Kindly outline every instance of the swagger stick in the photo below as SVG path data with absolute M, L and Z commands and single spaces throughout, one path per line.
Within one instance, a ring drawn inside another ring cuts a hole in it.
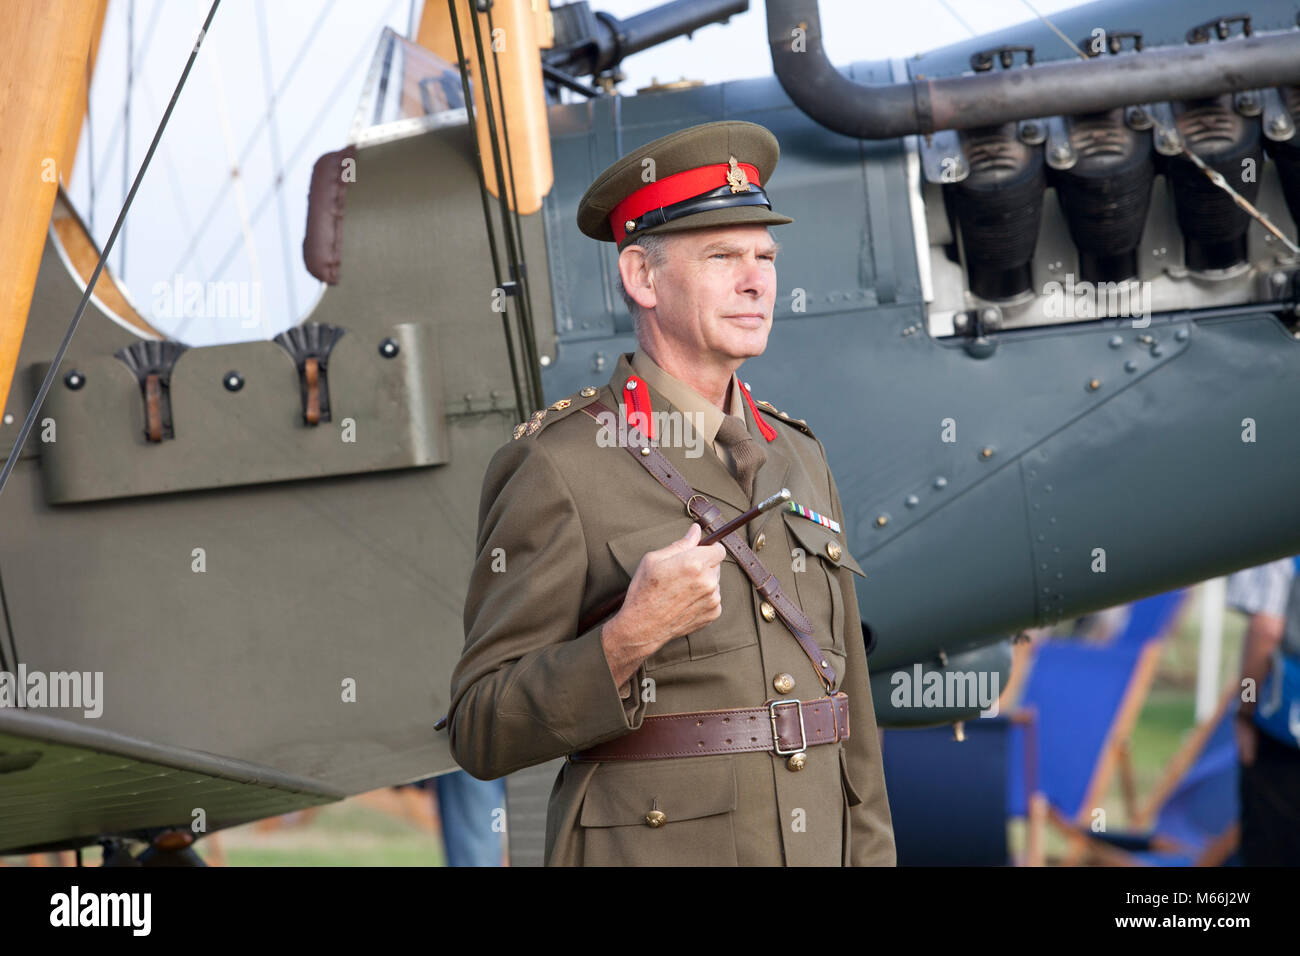
M 765 513 L 791 500 L 792 495 L 788 488 L 782 489 L 701 539 L 698 546 L 705 546 L 715 543 Z M 584 633 L 620 609 L 626 597 L 626 589 L 590 611 L 579 621 L 578 634 Z
M 699 544 L 703 546 L 715 543 L 762 514 L 774 508 L 791 500 L 792 495 L 787 487 L 782 489 L 746 512 L 728 522 L 714 532 L 702 538 Z

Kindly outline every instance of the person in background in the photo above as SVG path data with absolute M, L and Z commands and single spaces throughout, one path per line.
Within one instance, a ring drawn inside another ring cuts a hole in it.
M 1292 668 L 1300 667 L 1300 578 L 1296 573 L 1296 559 L 1287 558 L 1235 573 L 1228 578 L 1226 604 L 1250 616 L 1243 644 L 1242 663 L 1243 690 L 1235 724 L 1241 771 L 1240 784 L 1242 843 L 1242 862 L 1248 866 L 1300 865 L 1300 742 L 1293 733 L 1280 735 L 1273 729 L 1277 721 L 1261 719 L 1281 714 L 1283 727 L 1292 702 L 1283 698 L 1285 661 L 1289 656 Z
M 441 824 L 447 866 L 493 867 L 502 865 L 505 853 L 504 834 L 506 796 L 504 778 L 487 781 L 477 780 L 461 769 L 433 778 Z
M 504 778 L 488 781 L 478 780 L 462 770 L 455 770 L 441 775 L 412 782 L 409 786 L 434 793 L 433 804 L 443 842 L 445 865 L 451 867 L 495 867 L 506 865 L 506 845 L 504 840 L 506 811 L 506 798 Z

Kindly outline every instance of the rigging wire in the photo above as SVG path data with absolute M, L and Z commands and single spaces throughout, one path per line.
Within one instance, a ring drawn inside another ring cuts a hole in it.
M 507 215 L 507 229 L 513 229 L 515 248 L 511 251 L 512 265 L 521 303 L 520 313 L 521 335 L 524 345 L 524 353 L 537 407 L 544 406 L 544 392 L 540 377 L 540 366 L 533 320 L 533 310 L 521 219 L 519 212 L 519 197 L 513 170 L 504 93 L 501 81 L 501 72 L 497 48 L 492 44 L 493 60 L 501 117 L 501 142 L 504 146 L 510 195 L 514 201 L 512 207 L 508 202 L 502 201 L 503 214 Z M 496 36 L 491 4 L 487 6 L 488 36 Z M 501 183 L 499 155 L 497 161 L 497 183 Z M 504 200 L 506 194 L 503 186 L 499 191 Z M 494 155 L 501 151 L 494 146 Z
M 90 50 L 88 48 L 86 62 L 86 116 L 87 138 L 87 160 L 88 166 L 87 179 L 89 186 L 89 218 L 88 223 L 89 233 L 93 241 L 95 229 L 95 202 L 96 198 L 94 156 L 93 115 L 91 107 L 92 68 Z M 92 49 L 94 43 L 92 38 Z
M 156 0 L 151 17 L 146 25 L 144 33 L 135 58 L 134 68 L 143 75 L 143 63 L 146 58 L 150 48 L 153 35 L 164 0 Z M 114 121 L 105 144 L 104 150 L 105 156 L 111 156 L 115 150 L 122 131 L 122 114 L 114 112 Z M 110 170 L 106 165 L 99 175 L 107 177 Z M 105 184 L 101 182 L 95 182 L 93 187 L 97 190 L 102 189 Z
M 938 3 L 949 13 L 973 36 L 979 35 L 958 13 L 955 8 L 950 5 L 949 0 L 937 0 Z
M 128 212 L 160 141 L 221 1 L 213 1 L 173 93 L 103 250 L 88 281 L 77 309 L 53 359 L 0 474 L 0 495 L 3 490 L 28 437 L 92 295 L 96 284 L 124 224 Z
M 233 134 L 220 65 L 219 48 L 213 47 L 206 62 L 212 83 L 217 115 L 228 162 L 231 164 L 230 181 L 234 182 L 235 208 L 240 227 L 240 237 L 247 255 L 252 288 L 261 291 L 261 272 L 256 240 L 248 214 L 247 193 L 244 187 L 242 169 L 235 155 Z M 179 338 L 182 331 L 194 316 L 187 310 L 179 323 L 169 331 L 169 338 Z M 256 308 L 262 333 L 266 332 L 265 320 L 261 308 Z
M 530 408 L 539 409 L 544 404 L 538 364 L 532 339 L 531 319 L 524 294 L 526 279 L 515 243 L 514 231 L 511 227 L 511 212 L 501 154 L 501 139 L 498 135 L 494 107 L 482 34 L 478 17 L 470 14 L 477 50 L 483 97 L 498 193 L 498 205 L 501 218 L 509 268 L 518 293 L 519 307 L 516 318 L 518 323 L 523 352 L 525 380 L 528 390 L 521 398 Z M 498 95 L 501 99 L 500 77 L 498 72 Z
M 205 233 L 216 213 L 220 210 L 227 191 L 233 183 L 233 178 L 226 178 L 201 219 L 198 231 L 191 234 L 189 242 L 171 272 L 173 274 L 181 271 L 195 253 L 200 240 Z M 329 0 L 318 16 L 291 62 L 276 91 L 277 100 L 283 95 L 325 20 L 337 0 Z M 269 113 L 264 113 L 250 133 L 238 157 L 237 165 L 241 166 L 245 163 L 257 141 L 263 126 L 269 119 Z
M 170 146 L 164 141 L 161 147 L 173 199 L 183 234 L 189 235 L 193 228 L 191 215 L 187 205 L 185 191 L 178 174 L 176 160 Z M 159 114 L 159 110 L 156 101 L 153 97 L 150 85 L 142 82 L 140 89 L 150 116 Z M 195 258 L 199 275 L 207 275 L 201 253 L 196 251 Z
M 1086 61 L 1089 57 L 1081 50 L 1047 17 L 1041 13 L 1027 0 L 1022 0 L 1023 4 L 1058 36 L 1070 49 L 1074 53 Z
M 341 73 L 338 81 L 322 102 L 321 107 L 308 125 L 285 163 L 286 168 L 292 168 L 300 155 L 319 133 L 323 117 L 335 104 L 345 85 L 351 81 L 360 61 L 370 50 L 364 45 L 346 69 Z M 283 186 L 282 182 L 273 184 L 256 205 L 251 216 L 251 221 L 255 226 L 276 192 Z M 217 275 L 222 272 L 238 249 L 239 241 L 238 236 L 227 248 L 214 270 Z M 374 29 L 379 30 L 391 17 L 400 0 L 393 0 L 379 19 Z
M 1195 153 L 1184 144 L 1181 148 L 1181 154 L 1185 156 L 1217 187 L 1226 192 L 1236 205 L 1261 224 L 1264 228 L 1285 245 L 1292 254 L 1300 255 L 1300 248 L 1261 211 L 1231 186 L 1223 175 L 1210 167 Z
M 278 127 L 274 115 L 277 108 L 277 102 L 273 87 L 271 58 L 265 4 L 254 4 L 257 10 L 262 69 L 267 98 L 267 112 L 271 117 L 269 127 L 272 158 L 274 164 L 273 181 L 277 185 L 278 215 L 285 272 L 285 283 L 289 304 L 289 316 L 296 321 L 299 317 L 295 288 L 294 258 L 291 249 L 289 228 L 283 190 L 278 187 L 282 184 L 285 170 Z
M 469 62 L 465 54 L 455 0 L 448 0 L 450 18 L 457 55 L 457 65 L 461 76 L 463 96 L 467 117 L 467 134 L 474 145 L 475 157 L 473 164 L 479 183 L 481 201 L 494 280 L 498 289 L 502 287 L 500 262 L 486 184 L 482 151 L 477 134 L 476 115 L 470 83 L 468 68 Z M 517 356 L 507 311 L 503 308 L 501 316 L 512 382 L 515 394 L 517 415 L 520 422 L 527 417 L 525 394 L 519 373 Z
M 17 653 L 8 601 L 5 593 L 3 572 L 0 572 L 0 615 L 4 623 L 4 632 L 0 634 L 0 638 L 9 637 L 10 654 L 6 655 L 3 640 L 0 640 L 0 669 L 10 673 L 16 672 Z
M 134 30 L 134 14 L 135 0 L 128 0 L 126 36 L 127 42 L 127 51 L 126 62 L 127 68 L 125 94 L 123 102 L 124 120 L 122 183 L 123 202 L 125 203 L 130 181 L 131 101 L 134 82 L 133 52 Z M 118 276 L 124 283 L 126 278 L 127 231 L 125 221 L 122 230 L 122 239 L 119 260 Z

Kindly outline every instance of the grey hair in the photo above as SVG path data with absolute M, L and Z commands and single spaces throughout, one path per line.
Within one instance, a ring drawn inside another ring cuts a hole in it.
M 672 234 L 656 234 L 652 233 L 639 237 L 632 244 L 642 247 L 651 266 L 656 267 L 662 266 L 667 257 L 666 247 Z M 630 315 L 634 323 L 634 328 L 639 340 L 640 332 L 641 308 L 629 293 L 622 283 L 620 274 L 619 290 Z

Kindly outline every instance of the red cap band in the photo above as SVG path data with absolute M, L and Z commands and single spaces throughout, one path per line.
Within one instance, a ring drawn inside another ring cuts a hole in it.
M 718 163 L 686 170 L 648 184 L 632 193 L 615 207 L 609 219 L 616 243 L 621 243 L 627 234 L 625 223 L 638 218 L 648 211 L 666 206 L 704 194 L 728 183 L 729 163 Z M 736 163 L 744 171 L 749 182 L 755 186 L 761 187 L 758 169 L 749 163 Z

